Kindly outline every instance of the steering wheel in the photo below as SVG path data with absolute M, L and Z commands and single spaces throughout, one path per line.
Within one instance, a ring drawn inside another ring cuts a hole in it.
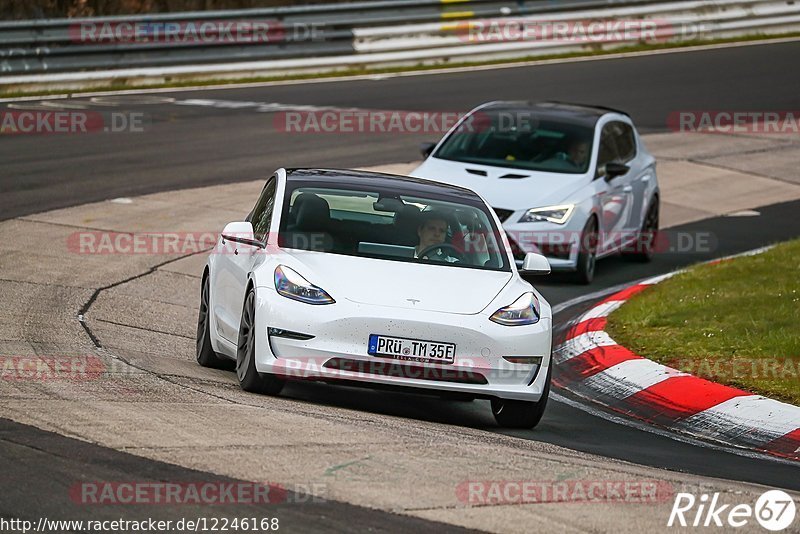
M 418 258 L 426 258 L 429 253 L 435 250 L 440 249 L 448 249 L 451 253 L 447 255 L 449 255 L 456 258 L 459 261 L 463 262 L 464 258 L 463 254 L 453 245 L 449 243 L 441 243 L 427 247 L 418 253 Z

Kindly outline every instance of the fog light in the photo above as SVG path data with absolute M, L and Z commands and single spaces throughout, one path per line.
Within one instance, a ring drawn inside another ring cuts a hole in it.
M 544 357 L 538 356 L 503 356 L 504 360 L 517 364 L 540 365 Z
M 315 337 L 312 335 L 296 332 L 286 330 L 272 327 L 268 327 L 267 331 L 269 337 L 282 337 L 291 339 L 304 340 L 309 340 Z

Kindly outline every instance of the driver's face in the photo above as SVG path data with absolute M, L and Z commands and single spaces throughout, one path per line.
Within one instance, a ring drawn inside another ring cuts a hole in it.
M 420 249 L 439 244 L 444 243 L 448 226 L 445 220 L 434 220 L 427 221 L 418 231 L 418 234 L 420 242 Z
M 569 157 L 578 167 L 582 167 L 586 162 L 588 158 L 589 152 L 589 148 L 588 143 L 582 142 L 572 144 L 569 149 Z

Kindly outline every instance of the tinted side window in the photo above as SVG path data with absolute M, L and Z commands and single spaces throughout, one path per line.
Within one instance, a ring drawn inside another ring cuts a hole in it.
M 619 155 L 619 163 L 625 163 L 636 157 L 636 143 L 634 133 L 632 127 L 625 123 L 619 122 L 609 123 L 616 143 Z
M 273 212 L 276 193 L 276 181 L 273 176 L 265 186 L 256 205 L 251 213 L 250 217 L 254 230 L 254 237 L 261 241 L 265 241 L 266 236 L 269 231 Z

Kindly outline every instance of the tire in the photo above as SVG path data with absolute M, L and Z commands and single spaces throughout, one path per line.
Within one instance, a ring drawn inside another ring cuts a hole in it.
M 241 388 L 245 391 L 256 393 L 263 393 L 276 396 L 284 386 L 284 381 L 273 375 L 259 373 L 255 366 L 256 344 L 255 319 L 255 291 L 252 287 L 247 290 L 244 302 L 237 343 L 236 373 Z
M 657 196 L 651 203 L 643 222 L 632 251 L 623 251 L 623 256 L 627 259 L 638 262 L 645 263 L 652 261 L 654 253 L 654 246 L 656 237 L 659 227 L 659 202 Z
M 211 343 L 210 330 L 210 306 L 209 277 L 205 275 L 201 288 L 201 295 L 196 338 L 196 359 L 199 365 L 204 367 L 229 370 L 233 368 L 233 362 L 229 359 L 219 355 L 214 351 Z
M 491 400 L 491 408 L 496 421 L 500 427 L 522 429 L 531 429 L 537 426 L 544 414 L 548 399 L 550 389 L 552 361 L 548 370 L 545 387 L 541 399 L 537 402 L 523 401 L 502 399 L 496 398 Z
M 595 272 L 598 238 L 598 229 L 597 220 L 593 217 L 591 217 L 581 232 L 577 262 L 577 268 L 571 277 L 574 282 L 585 285 L 590 284 L 593 280 Z

